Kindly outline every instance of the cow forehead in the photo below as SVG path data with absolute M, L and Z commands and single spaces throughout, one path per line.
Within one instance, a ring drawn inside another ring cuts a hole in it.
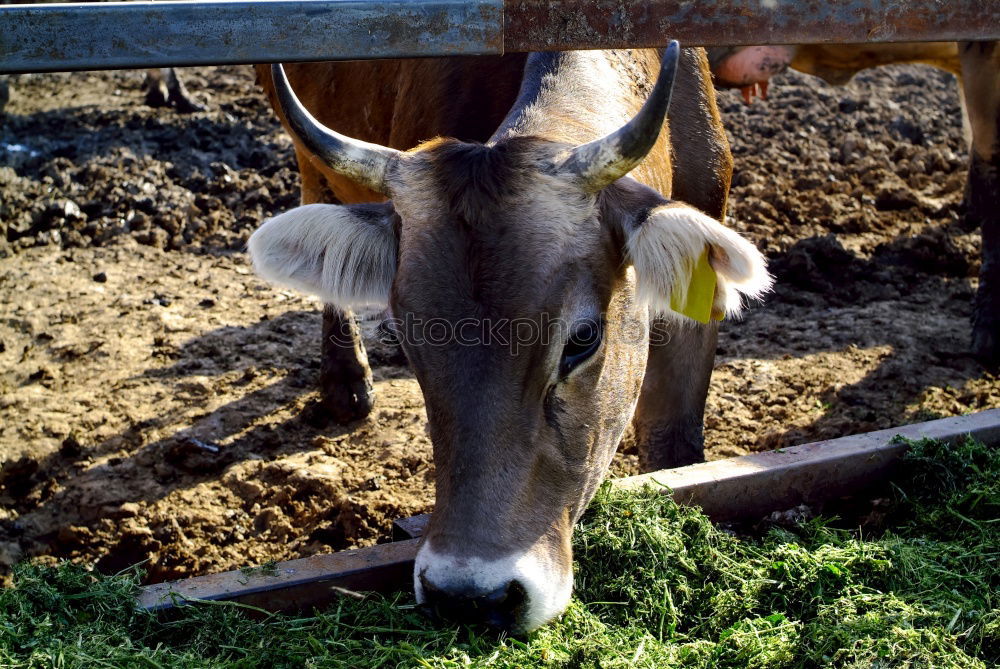
M 444 315 L 443 303 L 448 303 L 460 316 L 473 309 L 480 313 L 486 311 L 521 316 L 530 311 L 559 310 L 569 291 L 601 292 L 617 268 L 605 232 L 595 218 L 579 222 L 579 229 L 565 230 L 561 222 L 543 218 L 498 217 L 488 226 L 473 226 L 451 217 L 438 217 L 409 226 L 403 223 L 394 291 L 411 307 Z
M 399 263 L 395 292 L 409 306 L 427 305 L 431 311 L 442 312 L 441 291 L 448 292 L 448 307 L 464 314 L 471 307 L 509 314 L 559 306 L 566 290 L 579 290 L 589 283 L 598 290 L 616 270 L 611 236 L 598 219 L 596 200 L 582 191 L 571 179 L 555 174 L 550 165 L 557 147 L 527 142 L 515 147 L 490 147 L 454 144 L 404 163 L 394 180 L 393 203 L 401 218 Z
M 498 220 L 516 221 L 538 216 L 554 224 L 562 223 L 565 229 L 560 234 L 567 232 L 570 223 L 593 215 L 594 201 L 569 176 L 556 172 L 555 163 L 568 150 L 567 146 L 533 137 L 516 137 L 505 141 L 488 145 L 468 143 L 447 139 L 434 140 L 404 155 L 397 165 L 391 180 L 392 200 L 405 222 L 426 224 L 428 220 L 458 220 L 475 227 L 491 227 Z M 542 234 L 557 232 L 553 226 L 548 226 Z

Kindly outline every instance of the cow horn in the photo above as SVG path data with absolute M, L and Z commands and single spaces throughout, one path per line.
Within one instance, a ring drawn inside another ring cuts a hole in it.
M 680 50 L 678 41 L 671 41 L 663 54 L 659 76 L 652 92 L 636 116 L 616 131 L 600 139 L 576 147 L 559 168 L 573 173 L 581 179 L 586 191 L 595 192 L 609 185 L 635 168 L 653 147 L 659 135 L 670 103 L 671 94 L 678 65 Z
M 296 96 L 280 63 L 274 63 L 271 70 L 278 102 L 294 135 L 325 164 L 333 170 L 380 194 L 389 195 L 385 173 L 391 161 L 401 153 L 397 150 L 344 136 L 324 126 L 307 111 Z

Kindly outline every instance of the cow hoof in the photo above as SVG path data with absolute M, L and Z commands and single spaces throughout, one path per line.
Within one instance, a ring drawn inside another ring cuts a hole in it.
M 0 114 L 2 114 L 5 106 L 9 100 L 9 86 L 4 79 L 0 79 Z
M 994 370 L 1000 367 L 1000 324 L 992 323 L 988 325 L 976 325 L 973 330 L 972 339 L 972 352 L 981 363 L 989 369 Z
M 375 394 L 370 386 L 364 387 L 345 385 L 332 388 L 325 388 L 322 394 L 321 405 L 332 420 L 337 423 L 345 424 L 364 419 L 370 414 L 374 407 Z
M 686 466 L 704 461 L 704 441 L 701 421 L 685 422 L 681 421 L 673 424 L 656 426 L 636 425 L 636 435 L 642 472 L 650 472 Z
M 195 101 L 192 97 L 186 96 L 171 96 L 171 100 L 177 112 L 186 114 L 205 111 L 207 107 L 206 106 Z
M 154 108 L 160 108 L 169 106 L 168 98 L 168 94 L 165 87 L 161 84 L 154 83 L 148 86 L 145 98 L 145 105 Z

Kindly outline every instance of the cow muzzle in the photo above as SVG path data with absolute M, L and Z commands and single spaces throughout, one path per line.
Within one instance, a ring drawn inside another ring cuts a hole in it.
M 572 589 L 572 570 L 547 558 L 541 550 L 530 550 L 521 554 L 510 554 L 493 559 L 455 554 L 446 550 L 438 551 L 428 539 L 421 547 L 416 558 L 414 573 L 414 584 L 417 601 L 423 611 L 434 619 L 443 619 L 465 624 L 484 624 L 499 631 L 511 633 L 527 633 L 541 626 L 561 613 L 568 603 Z

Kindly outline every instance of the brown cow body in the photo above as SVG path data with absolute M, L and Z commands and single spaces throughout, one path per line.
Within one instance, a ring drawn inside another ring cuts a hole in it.
M 711 50 L 710 57 L 717 84 L 743 88 L 747 100 L 771 76 L 787 67 L 818 76 L 832 84 L 845 84 L 860 70 L 883 65 L 906 63 L 920 63 L 935 66 L 959 76 L 970 142 L 970 162 L 964 214 L 969 228 L 978 227 L 982 230 L 982 262 L 973 318 L 972 351 L 986 364 L 992 367 L 1000 365 L 1000 140 L 1000 42 L 934 42 L 929 43 L 842 45 L 807 45 L 792 47 L 755 47 Z
M 570 532 L 602 478 L 633 414 L 649 461 L 701 457 L 701 415 L 714 352 L 715 325 L 684 324 L 672 311 L 677 289 L 687 287 L 696 261 L 710 264 L 719 282 L 707 296 L 713 314 L 738 311 L 741 294 L 758 295 L 770 285 L 760 253 L 717 220 L 724 212 L 731 165 L 702 50 L 680 53 L 675 45 L 665 52 L 662 70 L 657 51 L 572 52 L 489 59 L 456 59 L 290 67 L 291 87 L 280 67 L 259 74 L 295 140 L 303 175 L 303 198 L 361 204 L 307 204 L 265 222 L 248 243 L 256 270 L 270 281 L 315 293 L 334 305 L 388 303 L 426 403 L 436 469 L 436 508 L 416 559 L 414 585 L 418 602 L 439 613 L 524 632 L 561 613 L 572 591 Z M 528 325 L 537 335 L 514 346 L 491 334 L 497 323 Z M 452 336 L 435 344 L 421 327 L 432 322 L 453 328 Z M 292 91 L 300 86 L 303 103 L 328 124 L 355 133 L 353 139 L 332 131 L 310 116 Z M 677 81 L 668 132 L 662 132 L 672 82 Z M 665 329 L 670 339 L 651 344 L 651 322 Z M 664 196 L 683 194 L 711 215 Z M 342 340 L 341 349 L 349 360 L 359 346 Z

